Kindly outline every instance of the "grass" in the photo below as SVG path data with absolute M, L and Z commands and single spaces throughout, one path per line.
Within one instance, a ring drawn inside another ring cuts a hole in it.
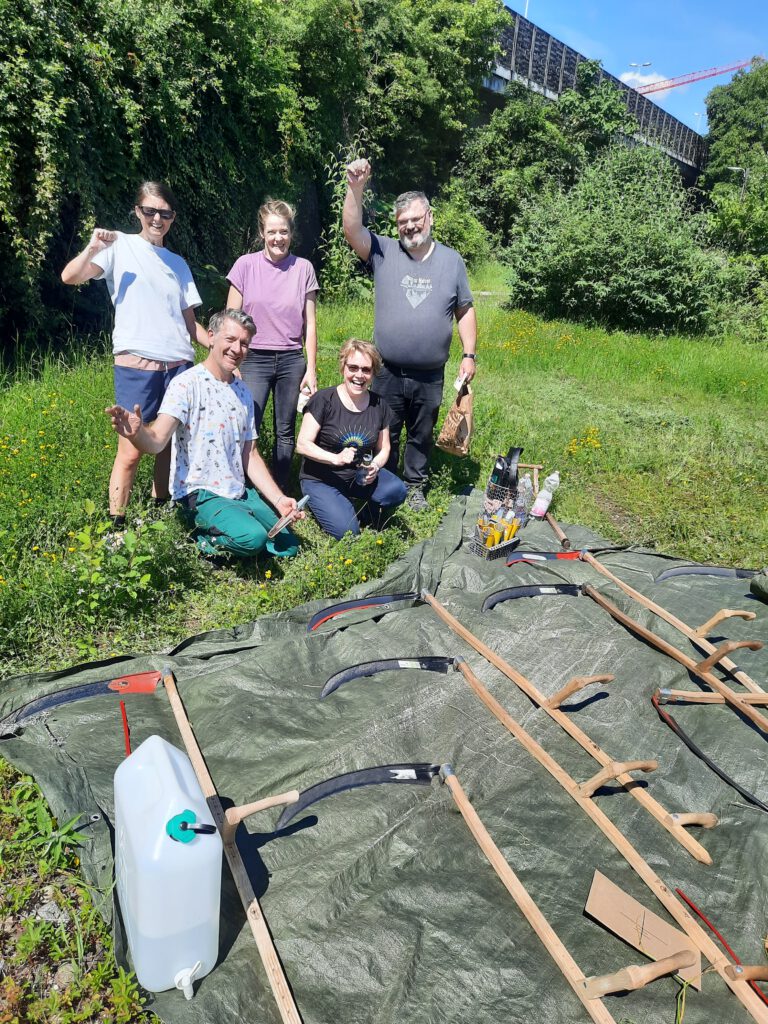
M 481 329 L 472 457 L 460 461 L 438 452 L 429 511 L 417 514 L 403 508 L 381 535 L 366 531 L 358 539 L 332 542 L 311 523 L 301 524 L 302 552 L 288 563 L 266 559 L 216 570 L 201 561 L 175 516 L 149 507 L 149 464 L 142 464 L 124 542 L 115 545 L 106 522 L 106 490 L 115 444 L 103 407 L 111 400 L 111 367 L 104 342 L 74 341 L 66 362 L 50 358 L 3 382 L 0 396 L 0 675 L 66 666 L 85 659 L 162 649 L 197 631 L 230 626 L 316 598 L 331 598 L 376 575 L 412 544 L 433 532 L 452 494 L 469 484 L 483 487 L 495 453 L 523 444 L 525 460 L 560 470 L 562 483 L 553 508 L 559 520 L 581 522 L 620 542 L 640 543 L 689 559 L 760 567 L 768 562 L 768 425 L 768 351 L 730 340 L 644 337 L 541 321 L 522 312 L 503 310 L 504 269 L 492 264 L 473 273 Z M 0 983 L 0 1021 L 145 1021 L 133 979 L 116 969 L 99 911 L 100 894 L 90 894 L 76 876 L 77 824 L 53 822 L 35 785 L 0 761 L 0 959 L 12 966 Z M 337 380 L 336 353 L 343 338 L 372 336 L 372 306 L 363 302 L 319 309 L 321 385 Z M 35 915 L 45 903 L 64 908 L 57 924 Z M 445 378 L 452 382 L 458 363 L 455 352 Z M 266 427 L 262 447 L 272 444 Z

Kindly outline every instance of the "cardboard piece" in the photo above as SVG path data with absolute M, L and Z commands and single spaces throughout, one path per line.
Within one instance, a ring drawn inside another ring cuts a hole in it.
M 685 933 L 669 924 L 622 890 L 596 869 L 585 908 L 586 913 L 643 954 L 654 960 L 660 960 L 684 949 L 693 951 L 696 958 L 691 967 L 680 969 L 679 975 L 697 989 L 701 989 L 701 954 Z

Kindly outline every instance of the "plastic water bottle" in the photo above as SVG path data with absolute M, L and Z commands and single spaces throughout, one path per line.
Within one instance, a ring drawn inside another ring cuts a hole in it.
M 543 518 L 548 510 L 553 494 L 559 485 L 560 480 L 559 474 L 556 470 L 546 478 L 543 485 L 538 494 L 531 510 L 531 517 Z
M 521 527 L 525 524 L 527 518 L 534 500 L 533 484 L 529 473 L 526 473 L 523 478 L 519 481 L 516 498 L 514 504 L 514 517 L 518 519 Z
M 193 981 L 209 973 L 217 962 L 218 948 L 222 845 L 188 756 L 158 736 L 151 736 L 120 764 L 114 776 L 115 810 L 115 866 L 117 890 L 132 960 L 139 983 L 150 992 L 181 988 L 189 1000 L 193 994 Z

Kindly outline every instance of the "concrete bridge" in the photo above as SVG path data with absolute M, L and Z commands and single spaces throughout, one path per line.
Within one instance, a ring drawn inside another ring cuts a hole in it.
M 577 65 L 588 59 L 517 13 L 507 9 L 509 22 L 502 32 L 501 40 L 502 52 L 493 74 L 485 83 L 493 92 L 503 93 L 509 81 L 516 81 L 554 101 L 562 92 L 575 86 Z M 602 69 L 601 78 L 609 81 L 625 95 L 628 110 L 638 122 L 639 130 L 634 137 L 635 141 L 660 149 L 677 162 L 687 180 L 692 181 L 703 168 L 706 158 L 706 145 L 702 136 L 662 109 L 656 104 Z

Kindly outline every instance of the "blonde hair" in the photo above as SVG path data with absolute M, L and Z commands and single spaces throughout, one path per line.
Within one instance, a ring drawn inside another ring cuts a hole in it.
M 378 374 L 382 366 L 382 359 L 380 354 L 376 347 L 369 342 L 354 338 L 349 338 L 343 344 L 339 353 L 339 367 L 342 374 L 348 357 L 353 351 L 359 351 L 363 356 L 367 356 L 371 360 L 373 369 L 373 375 Z
M 261 241 L 264 241 L 264 232 L 267 218 L 271 215 L 280 217 L 287 221 L 292 236 L 293 235 L 296 212 L 295 208 L 285 201 L 268 198 L 260 207 L 258 213 L 258 234 Z

